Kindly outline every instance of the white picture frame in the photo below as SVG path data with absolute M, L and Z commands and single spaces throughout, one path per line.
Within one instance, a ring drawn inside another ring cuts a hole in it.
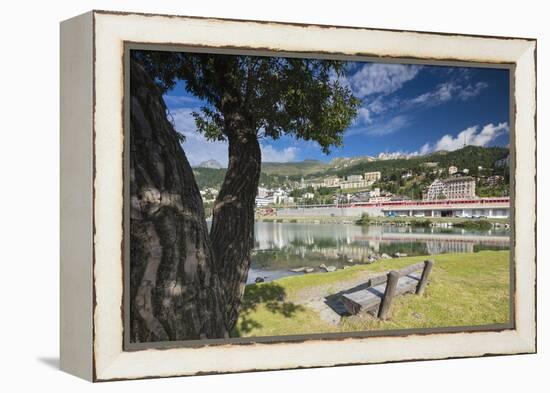
M 536 39 L 471 36 L 421 32 L 231 20 L 177 16 L 92 11 L 61 23 L 61 355 L 61 369 L 91 381 L 98 381 L 312 367 L 528 353 L 536 351 Z M 315 338 L 292 342 L 255 343 L 157 349 L 124 350 L 124 317 L 123 313 L 124 273 L 123 211 L 124 181 L 124 54 L 127 43 L 239 50 L 368 57 L 384 61 L 404 60 L 429 64 L 442 62 L 508 65 L 513 68 L 512 90 L 515 105 L 512 117 L 515 137 L 511 138 L 513 217 L 513 323 L 510 328 L 493 331 L 453 331 L 365 337 Z

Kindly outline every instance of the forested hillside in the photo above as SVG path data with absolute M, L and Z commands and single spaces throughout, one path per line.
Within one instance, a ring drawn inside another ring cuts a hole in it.
M 388 172 L 409 170 L 425 166 L 425 163 L 436 162 L 440 168 L 447 168 L 452 165 L 456 166 L 460 169 L 468 168 L 470 175 L 478 176 L 478 167 L 487 168 L 493 168 L 494 162 L 507 156 L 509 152 L 507 148 L 499 147 L 489 147 L 467 146 L 458 150 L 449 152 L 445 151 L 436 152 L 432 154 L 405 159 L 379 160 L 359 163 L 359 164 L 340 169 L 329 169 L 326 173 L 342 176 L 346 176 L 350 174 L 361 173 L 371 171 L 380 171 L 384 174 Z
M 416 176 L 421 176 L 420 181 L 418 177 L 413 191 L 413 196 L 417 196 L 421 186 L 435 178 L 434 169 L 442 169 L 442 173 L 436 176 L 445 176 L 449 166 L 453 165 L 459 168 L 459 170 L 468 169 L 470 175 L 475 177 L 493 174 L 499 174 L 505 176 L 505 184 L 509 182 L 508 170 L 504 168 L 494 168 L 495 161 L 504 158 L 509 154 L 509 149 L 502 147 L 489 147 L 467 146 L 461 149 L 449 152 L 441 151 L 427 155 L 409 158 L 382 160 L 376 160 L 371 157 L 337 158 L 328 163 L 315 160 L 307 160 L 300 162 L 278 163 L 263 163 L 260 184 L 266 187 L 275 187 L 293 184 L 300 181 L 302 177 L 306 180 L 328 176 L 334 176 L 345 177 L 349 175 L 375 171 L 382 172 L 383 179 L 381 183 L 399 182 L 402 174 L 409 172 Z M 222 168 L 210 168 L 200 167 L 193 170 L 200 189 L 211 187 L 219 188 L 225 175 L 226 169 Z M 397 185 L 396 191 L 404 185 Z M 435 167 L 432 163 L 438 163 Z

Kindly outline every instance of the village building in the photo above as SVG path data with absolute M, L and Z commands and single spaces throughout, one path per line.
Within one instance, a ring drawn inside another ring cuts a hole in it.
M 369 192 L 369 196 L 370 198 L 379 197 L 381 194 L 380 188 L 376 187 Z
M 448 171 L 449 175 L 452 175 L 458 172 L 458 168 L 455 166 L 449 166 Z
M 340 180 L 338 177 L 329 177 L 324 179 L 323 178 L 323 183 L 324 187 L 338 187 Z
M 423 195 L 423 199 L 426 200 L 433 200 L 444 199 L 445 197 L 445 185 L 442 180 L 438 179 L 435 179 L 427 188 L 424 192 Z
M 312 187 L 314 189 L 318 189 L 324 187 L 326 187 L 325 186 L 324 182 L 316 181 L 312 182 L 310 182 L 306 183 L 306 187 Z
M 365 180 L 358 180 L 356 181 L 344 181 L 340 182 L 339 187 L 342 189 L 353 189 L 364 188 L 369 187 L 372 183 L 372 182 Z
M 381 176 L 381 172 L 377 171 L 373 172 L 366 172 L 364 175 L 364 180 L 371 182 L 371 183 L 380 180 Z
M 458 177 L 453 177 L 443 180 L 437 179 L 423 192 L 423 200 L 453 199 L 464 199 L 475 198 L 475 179 L 467 176 L 462 176 Z
M 363 180 L 363 176 L 361 175 L 350 175 L 346 177 L 347 182 L 348 181 L 359 181 Z
M 376 203 L 387 202 L 391 200 L 393 198 L 390 196 L 375 196 L 377 197 L 372 197 L 369 199 L 369 203 Z
M 210 188 L 212 187 L 201 190 L 200 189 L 200 194 L 204 202 L 213 202 L 217 198 L 219 191 L 214 188 Z
M 504 179 L 504 177 L 499 175 L 492 175 L 494 176 L 490 176 L 486 179 L 485 184 L 488 186 L 496 186 L 502 183 Z
M 255 203 L 257 207 L 264 207 L 269 205 L 280 204 L 290 204 L 294 203 L 294 198 L 288 195 L 288 192 L 280 187 L 276 189 L 270 189 L 263 187 L 258 187 L 257 195 L 255 199 Z
M 255 205 L 258 207 L 264 207 L 269 205 L 274 204 L 274 197 L 272 196 L 270 197 L 256 197 L 255 200 Z
M 263 187 L 258 187 L 257 197 L 258 196 L 260 198 L 264 198 L 268 196 L 269 192 L 269 190 L 267 188 Z
M 445 195 L 447 199 L 462 199 L 475 198 L 475 179 L 469 176 L 460 177 L 450 178 L 443 180 L 446 186 L 445 191 Z

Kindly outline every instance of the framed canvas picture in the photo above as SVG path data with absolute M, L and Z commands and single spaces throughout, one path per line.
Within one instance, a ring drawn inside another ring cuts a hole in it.
M 467 35 L 93 11 L 61 23 L 61 368 L 91 381 L 191 375 L 527 353 L 536 352 L 536 127 L 536 43 L 535 39 Z

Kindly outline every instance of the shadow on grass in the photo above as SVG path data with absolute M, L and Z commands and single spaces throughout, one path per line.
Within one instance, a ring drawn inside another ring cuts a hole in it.
M 303 306 L 285 301 L 286 295 L 285 289 L 279 284 L 271 282 L 272 283 L 253 284 L 246 287 L 239 315 L 239 320 L 232 334 L 233 337 L 240 337 L 251 332 L 255 329 L 263 327 L 262 323 L 254 318 L 254 314 L 258 309 L 259 305 L 263 305 L 267 311 L 273 314 L 277 314 L 287 318 L 291 318 L 299 311 L 305 310 Z

